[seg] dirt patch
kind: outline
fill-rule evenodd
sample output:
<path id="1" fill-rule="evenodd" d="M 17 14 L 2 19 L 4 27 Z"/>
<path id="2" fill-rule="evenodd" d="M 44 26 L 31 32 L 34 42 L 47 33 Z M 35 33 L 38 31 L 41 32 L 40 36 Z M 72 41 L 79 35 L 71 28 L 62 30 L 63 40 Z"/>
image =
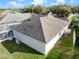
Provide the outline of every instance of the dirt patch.
<path id="1" fill-rule="evenodd" d="M 0 56 L 0 59 L 10 59 L 8 57 L 4 56 Z"/>

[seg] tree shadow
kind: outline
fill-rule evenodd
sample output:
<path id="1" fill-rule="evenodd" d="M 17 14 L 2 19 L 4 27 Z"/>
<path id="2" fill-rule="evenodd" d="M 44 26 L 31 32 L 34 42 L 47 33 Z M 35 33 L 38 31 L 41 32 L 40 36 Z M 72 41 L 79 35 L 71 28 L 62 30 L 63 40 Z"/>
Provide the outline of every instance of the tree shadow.
<path id="1" fill-rule="evenodd" d="M 18 44 L 15 44 L 17 43 L 13 40 L 14 41 L 7 41 L 9 40 L 5 41 L 1 43 L 10 53 L 19 52 L 28 53 L 33 54 L 44 55 L 40 53 L 37 51 L 36 51 L 28 46 L 22 43 Z"/>
<path id="2" fill-rule="evenodd" d="M 79 37 L 76 37 L 75 47 L 79 49 Z"/>

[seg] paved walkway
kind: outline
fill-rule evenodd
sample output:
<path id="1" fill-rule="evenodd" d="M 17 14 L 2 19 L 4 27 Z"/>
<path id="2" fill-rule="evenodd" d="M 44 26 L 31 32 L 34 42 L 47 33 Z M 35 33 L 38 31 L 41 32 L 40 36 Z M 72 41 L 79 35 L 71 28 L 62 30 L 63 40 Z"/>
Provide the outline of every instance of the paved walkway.
<path id="1" fill-rule="evenodd" d="M 0 40 L 0 42 L 2 42 L 7 40 L 9 39 L 4 39 Z"/>

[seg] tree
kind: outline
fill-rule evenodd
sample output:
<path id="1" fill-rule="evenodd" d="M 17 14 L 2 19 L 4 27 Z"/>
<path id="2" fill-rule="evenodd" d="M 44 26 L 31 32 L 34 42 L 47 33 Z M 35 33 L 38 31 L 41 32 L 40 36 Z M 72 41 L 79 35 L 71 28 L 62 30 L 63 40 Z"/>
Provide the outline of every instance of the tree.
<path id="1" fill-rule="evenodd" d="M 51 13 L 58 17 L 68 17 L 70 13 L 79 13 L 79 4 L 78 6 L 70 7 L 72 6 L 63 5 L 59 5 L 47 7 L 38 5 L 37 6 L 32 5 L 28 6 L 23 7 L 25 8 L 20 9 L 19 8 L 20 12 L 25 13 L 31 13 L 36 14 L 40 15 L 38 14 L 45 15 L 46 15 L 50 12 L 53 12 Z"/>
<path id="2" fill-rule="evenodd" d="M 72 7 L 75 9 L 75 13 L 79 13 L 79 5 Z"/>
<path id="3" fill-rule="evenodd" d="M 34 6 L 33 9 L 33 13 L 38 14 L 42 14 L 43 10 L 42 6 L 38 5 L 36 6 Z"/>
<path id="4" fill-rule="evenodd" d="M 49 8 L 45 7 L 41 7 L 43 8 L 42 15 L 47 15 L 49 12 Z"/>
<path id="5" fill-rule="evenodd" d="M 33 5 L 28 6 L 27 7 L 25 6 L 24 8 L 20 9 L 19 8 L 20 12 L 25 13 L 32 13 L 32 11 Z"/>
<path id="6" fill-rule="evenodd" d="M 18 9 L 21 11 L 19 12 L 25 13 L 29 13 L 27 12 L 31 13 L 44 15 L 48 15 L 47 14 L 49 11 L 50 10 L 46 7 L 38 5 L 37 6 L 31 5 L 29 6 L 26 7 L 26 6 L 22 9 Z"/>
<path id="7" fill-rule="evenodd" d="M 67 18 L 70 20 L 71 20 L 72 28 L 79 27 L 79 22 L 77 16 L 71 15 Z"/>
<path id="8" fill-rule="evenodd" d="M 73 7 L 71 7 L 71 13 L 76 13 L 76 9 Z"/>
<path id="9" fill-rule="evenodd" d="M 56 6 L 52 6 L 51 5 L 50 10 L 54 15 L 55 13 L 57 17 L 67 17 L 71 12 L 71 8 L 69 6 L 63 5 L 60 5 Z"/>

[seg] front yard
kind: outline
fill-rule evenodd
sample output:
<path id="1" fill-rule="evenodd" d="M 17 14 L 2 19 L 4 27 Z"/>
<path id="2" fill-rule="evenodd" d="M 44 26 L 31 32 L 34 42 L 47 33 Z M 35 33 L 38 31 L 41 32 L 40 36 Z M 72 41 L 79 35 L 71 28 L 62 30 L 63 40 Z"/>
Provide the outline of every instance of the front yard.
<path id="1" fill-rule="evenodd" d="M 55 46 L 49 53 L 46 57 L 45 55 L 38 53 L 40 52 L 38 52 L 27 46 L 23 44 L 22 43 L 18 45 L 18 44 L 15 43 L 15 41 L 7 41 L 0 43 L 0 59 L 70 59 L 74 58 L 74 49 L 72 45 L 73 45 L 72 42 L 72 33 L 61 37 L 60 39 Z"/>

